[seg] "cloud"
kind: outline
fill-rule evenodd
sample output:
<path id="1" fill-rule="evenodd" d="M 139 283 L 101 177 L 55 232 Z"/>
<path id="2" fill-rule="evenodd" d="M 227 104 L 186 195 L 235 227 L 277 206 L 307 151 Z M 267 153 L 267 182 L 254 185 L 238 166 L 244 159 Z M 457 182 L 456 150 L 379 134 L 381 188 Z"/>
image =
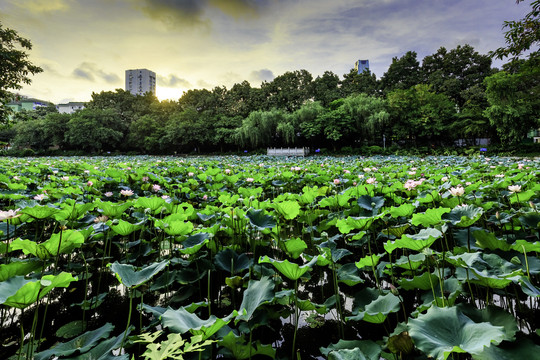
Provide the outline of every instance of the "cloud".
<path id="1" fill-rule="evenodd" d="M 66 11 L 70 8 L 70 4 L 74 0 L 9 0 L 9 2 L 27 11 L 34 13 L 48 13 L 60 11 Z"/>
<path id="2" fill-rule="evenodd" d="M 83 62 L 73 71 L 73 75 L 78 78 L 94 82 L 97 79 L 103 80 L 109 84 L 118 84 L 121 80 L 119 76 L 113 73 L 107 73 L 98 67 L 95 63 Z"/>
<path id="3" fill-rule="evenodd" d="M 157 84 L 160 86 L 172 88 L 178 87 L 185 88 L 191 88 L 192 86 L 190 82 L 188 80 L 180 78 L 173 74 L 169 74 L 167 77 L 158 75 Z"/>
<path id="4" fill-rule="evenodd" d="M 216 16 L 216 12 L 234 19 L 250 19 L 257 18 L 263 9 L 273 2 L 270 0 L 133 0 L 136 7 L 143 11 L 144 14 L 154 20 L 160 21 L 169 27 L 179 28 L 192 27 L 199 27 L 206 28 L 210 26 L 212 17 Z"/>
<path id="5" fill-rule="evenodd" d="M 272 81 L 275 77 L 272 71 L 268 69 L 260 69 L 262 70 L 252 71 L 250 74 L 250 80 L 255 83 L 260 83 L 264 81 Z"/>

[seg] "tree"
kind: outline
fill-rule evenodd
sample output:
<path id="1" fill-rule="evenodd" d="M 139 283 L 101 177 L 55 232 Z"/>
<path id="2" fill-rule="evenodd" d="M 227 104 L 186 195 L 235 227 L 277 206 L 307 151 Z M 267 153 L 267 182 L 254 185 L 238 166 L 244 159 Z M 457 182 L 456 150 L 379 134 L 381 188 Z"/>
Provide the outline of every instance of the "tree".
<path id="1" fill-rule="evenodd" d="M 471 45 L 458 46 L 454 49 L 448 51 L 442 46 L 437 52 L 424 58 L 421 70 L 424 78 L 423 82 L 432 85 L 432 90 L 438 93 L 443 93 L 453 100 L 460 109 L 464 106 L 466 100 L 463 95 L 463 92 L 476 85 L 482 85 L 484 79 L 493 73 L 491 66 L 491 59 L 488 55 L 484 55 L 477 53 Z"/>
<path id="2" fill-rule="evenodd" d="M 537 66 L 514 74 L 510 74 L 503 71 L 486 78 L 486 93 L 490 106 L 486 109 L 484 113 L 496 130 L 501 142 L 506 145 L 513 145 L 518 143 L 526 137 L 527 132 L 540 126 L 540 122 L 537 114 L 540 109 L 540 101 L 536 95 L 539 91 L 540 69 L 539 71 Z"/>
<path id="3" fill-rule="evenodd" d="M 266 106 L 265 110 L 276 109 L 286 110 L 288 112 L 293 112 L 301 107 L 307 100 L 312 98 L 311 90 L 313 77 L 307 70 L 299 70 L 292 72 L 287 72 L 282 75 L 278 76 L 271 82 L 263 82 L 261 89 L 266 97 Z"/>
<path id="4" fill-rule="evenodd" d="M 31 50 L 32 46 L 31 41 L 18 35 L 16 31 L 5 27 L 4 29 L 0 21 L 0 115 L 0 121 L 5 122 L 7 109 L 4 105 L 11 100 L 12 96 L 10 90 L 18 90 L 22 88 L 22 84 L 30 84 L 31 80 L 29 74 L 33 75 L 42 72 L 43 69 L 31 63 L 28 59 L 28 55 L 24 50 Z"/>
<path id="5" fill-rule="evenodd" d="M 314 101 L 319 101 L 323 106 L 327 106 L 333 101 L 340 97 L 340 81 L 339 76 L 330 71 L 325 71 L 323 75 L 316 78 L 312 83 L 312 89 L 313 97 Z"/>
<path id="6" fill-rule="evenodd" d="M 531 51 L 530 57 L 539 57 L 539 51 L 538 46 L 540 43 L 540 0 L 536 0 L 531 3 L 531 10 L 525 17 L 525 18 L 518 21 L 505 21 L 502 28 L 508 30 L 504 33 L 506 46 L 497 49 L 489 54 L 492 56 L 501 59 L 508 57 L 512 57 L 512 60 L 517 60 L 525 51 Z M 522 0 L 516 0 L 517 3 L 524 1 Z"/>
<path id="7" fill-rule="evenodd" d="M 358 74 L 355 69 L 351 69 L 348 74 L 344 74 L 344 78 L 341 82 L 341 97 L 346 97 L 351 95 L 356 94 L 364 93 L 368 95 L 378 95 L 378 89 L 379 85 L 375 75 L 368 70 Z"/>
<path id="8" fill-rule="evenodd" d="M 434 93 L 429 85 L 424 84 L 420 84 L 406 90 L 395 90 L 387 95 L 387 99 L 391 117 L 391 128 L 392 134 L 391 138 L 396 141 L 403 141 L 417 145 L 421 144 L 438 143 L 448 142 L 451 138 L 448 126 L 453 122 L 455 114 L 455 107 L 448 97 L 443 94 Z"/>
<path id="9" fill-rule="evenodd" d="M 119 149 L 124 137 L 124 125 L 114 109 L 106 109 L 86 108 L 73 114 L 67 125 L 66 140 L 70 147 L 79 150 L 91 152 L 113 151 Z"/>
<path id="10" fill-rule="evenodd" d="M 385 94 L 396 89 L 408 89 L 413 86 L 423 82 L 420 73 L 420 65 L 417 59 L 417 53 L 413 51 L 409 51 L 400 58 L 394 57 L 388 69 L 381 78 L 380 83 L 381 89 Z"/>

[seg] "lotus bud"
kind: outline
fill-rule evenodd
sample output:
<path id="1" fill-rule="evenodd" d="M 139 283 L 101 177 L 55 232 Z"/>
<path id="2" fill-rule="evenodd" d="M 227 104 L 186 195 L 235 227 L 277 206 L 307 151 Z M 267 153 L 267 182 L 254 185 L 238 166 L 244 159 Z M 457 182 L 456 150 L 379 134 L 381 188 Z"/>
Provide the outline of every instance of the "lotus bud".
<path id="1" fill-rule="evenodd" d="M 535 204 L 531 201 L 529 201 L 529 205 L 533 210 L 537 208 L 536 207 Z"/>
<path id="2" fill-rule="evenodd" d="M 500 213 L 498 210 L 495 215 L 497 220 L 500 220 Z"/>

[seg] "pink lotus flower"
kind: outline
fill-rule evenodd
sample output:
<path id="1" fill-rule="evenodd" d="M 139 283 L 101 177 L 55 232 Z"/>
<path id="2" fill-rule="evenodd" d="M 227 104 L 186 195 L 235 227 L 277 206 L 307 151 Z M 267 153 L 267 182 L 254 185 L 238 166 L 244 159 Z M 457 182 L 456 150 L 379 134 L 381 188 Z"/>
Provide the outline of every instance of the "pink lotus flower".
<path id="1" fill-rule="evenodd" d="M 205 194 L 202 199 L 206 201 L 208 198 L 209 197 Z"/>
<path id="2" fill-rule="evenodd" d="M 194 177 L 194 173 L 192 172 L 188 172 L 188 176 L 192 177 L 193 175 Z"/>
<path id="3" fill-rule="evenodd" d="M 17 214 L 17 213 L 20 209 L 4 211 L 0 211 L 0 221 L 8 220 L 19 216 L 22 214 Z"/>
<path id="4" fill-rule="evenodd" d="M 68 181 L 69 179 L 69 177 L 67 176 L 62 176 L 61 179 L 63 181 Z"/>
<path id="5" fill-rule="evenodd" d="M 225 169 L 225 173 L 228 174 L 230 174 L 231 170 L 229 169 Z"/>
<path id="6" fill-rule="evenodd" d="M 45 199 L 48 197 L 44 194 L 39 194 L 35 196 L 34 195 L 34 199 L 40 201 Z"/>
<path id="7" fill-rule="evenodd" d="M 246 178 L 246 181 L 248 182 L 252 182 L 255 180 L 252 178 Z"/>
<path id="8" fill-rule="evenodd" d="M 148 182 L 149 181 L 149 177 L 148 176 L 144 176 L 143 178 L 142 176 L 142 181 L 144 182 Z"/>
<path id="9" fill-rule="evenodd" d="M 345 174 L 350 174 L 350 171 L 346 169 L 344 171 Z"/>
<path id="10" fill-rule="evenodd" d="M 92 181 L 88 181 L 87 184 L 88 187 L 90 187 L 94 184 L 93 183 Z"/>
<path id="11" fill-rule="evenodd" d="M 152 190 L 155 192 L 159 192 L 157 191 L 161 190 L 161 186 L 157 184 L 153 184 L 155 185 L 152 185 Z"/>
<path id="12" fill-rule="evenodd" d="M 129 190 L 121 190 L 120 193 L 123 197 L 124 196 L 129 197 L 135 194 L 134 193 L 132 190 L 128 189 Z"/>
<path id="13" fill-rule="evenodd" d="M 464 193 L 464 188 L 460 185 L 458 185 L 458 186 L 454 188 L 455 187 L 450 188 L 450 193 L 454 196 L 458 196 L 458 197 L 463 195 Z"/>
<path id="14" fill-rule="evenodd" d="M 339 179 L 335 179 L 334 178 L 333 183 L 336 185 L 340 184 L 340 180 Z"/>
<path id="15" fill-rule="evenodd" d="M 20 178 L 17 176 L 13 176 L 13 179 L 17 181 L 20 181 Z"/>
<path id="16" fill-rule="evenodd" d="M 113 193 L 109 191 L 110 192 L 106 192 L 105 191 L 104 196 L 108 197 L 112 197 L 113 195 Z"/>
<path id="17" fill-rule="evenodd" d="M 370 179 L 369 177 L 366 181 L 367 184 L 373 184 L 377 183 L 376 178 L 372 177 Z"/>

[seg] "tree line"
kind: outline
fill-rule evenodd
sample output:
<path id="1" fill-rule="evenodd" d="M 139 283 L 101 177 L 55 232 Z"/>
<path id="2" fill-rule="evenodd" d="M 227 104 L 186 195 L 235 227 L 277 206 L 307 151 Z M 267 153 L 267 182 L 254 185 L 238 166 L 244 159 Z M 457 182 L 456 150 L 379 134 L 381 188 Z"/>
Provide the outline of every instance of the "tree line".
<path id="1" fill-rule="evenodd" d="M 538 0 L 531 2 L 532 10 L 522 21 L 504 23 L 507 46 L 488 54 L 480 54 L 469 44 L 448 50 L 442 46 L 434 53 L 419 60 L 416 52 L 410 51 L 393 59 L 387 71 L 378 79 L 369 70 L 359 74 L 353 69 L 342 77 L 328 70 L 315 78 L 306 70 L 289 71 L 254 88 L 247 80 L 230 88 L 198 89 L 186 91 L 177 101 L 160 101 L 152 95 L 136 96 L 122 89 L 93 93 L 85 109 L 71 114 L 59 114 L 53 106 L 16 114 L 0 131 L 0 141 L 8 142 L 14 147 L 45 151 L 53 147 L 62 150 L 80 150 L 86 153 L 129 152 L 156 154 L 225 152 L 261 149 L 268 147 L 290 147 L 332 148 L 371 146 L 428 147 L 452 146 L 459 139 L 472 144 L 476 138 L 487 138 L 504 146 L 519 144 L 527 137 L 527 133 L 539 129 L 540 98 L 539 11 L 540 6 Z M 512 59 L 500 69 L 492 68 L 492 57 Z"/>

